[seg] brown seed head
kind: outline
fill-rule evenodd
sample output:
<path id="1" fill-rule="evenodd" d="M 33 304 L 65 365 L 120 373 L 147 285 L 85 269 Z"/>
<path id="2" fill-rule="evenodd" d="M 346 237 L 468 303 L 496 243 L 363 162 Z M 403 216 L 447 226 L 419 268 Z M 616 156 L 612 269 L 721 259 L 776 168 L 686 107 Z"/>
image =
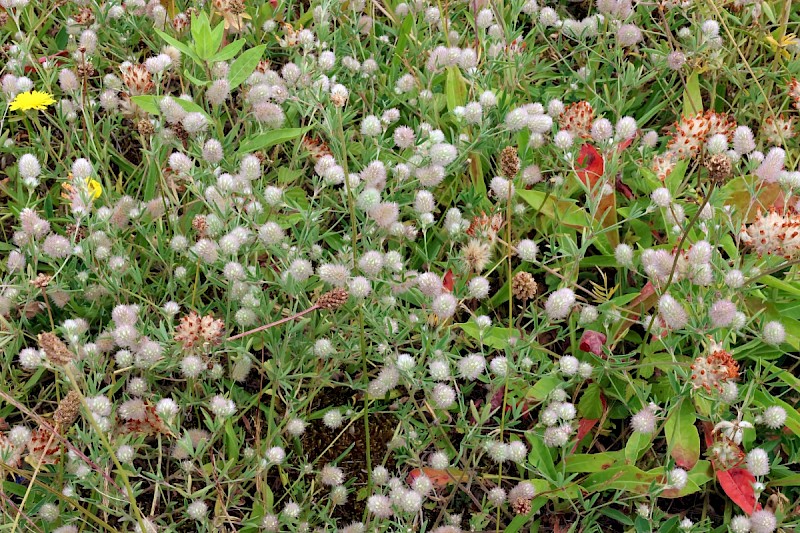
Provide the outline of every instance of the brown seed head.
<path id="1" fill-rule="evenodd" d="M 537 284 L 530 273 L 522 271 L 517 273 L 512 280 L 512 293 L 515 298 L 525 301 L 535 296 L 538 288 Z"/>
<path id="2" fill-rule="evenodd" d="M 64 366 L 70 363 L 75 357 L 74 355 L 60 339 L 55 334 L 48 332 L 38 334 L 38 342 L 40 349 L 44 351 L 49 361 L 55 365 Z"/>
<path id="3" fill-rule="evenodd" d="M 31 284 L 37 288 L 42 289 L 48 286 L 51 280 L 52 280 L 52 276 L 41 273 L 39 273 L 35 279 L 31 280 Z"/>
<path id="4" fill-rule="evenodd" d="M 81 402 L 80 394 L 75 391 L 70 391 L 62 400 L 59 404 L 53 416 L 53 421 L 57 431 L 62 433 L 72 425 L 77 418 Z"/>
<path id="5" fill-rule="evenodd" d="M 732 163 L 726 154 L 715 154 L 707 159 L 705 165 L 708 171 L 710 180 L 719 184 L 723 183 L 730 178 L 732 170 Z"/>
<path id="6" fill-rule="evenodd" d="M 337 309 L 346 303 L 349 295 L 346 289 L 336 288 L 324 294 L 317 300 L 316 307 L 320 309 L 334 310 Z"/>
<path id="7" fill-rule="evenodd" d="M 520 164 L 520 160 L 518 156 L 517 148 L 513 146 L 507 146 L 501 151 L 500 158 L 500 166 L 501 174 L 510 180 L 515 177 L 519 171 Z"/>
<path id="8" fill-rule="evenodd" d="M 136 128 L 139 134 L 140 134 L 144 137 L 150 137 L 154 133 L 155 129 L 152 123 L 147 119 L 142 118 L 136 123 Z"/>
<path id="9" fill-rule="evenodd" d="M 517 498 L 512 504 L 512 508 L 516 514 L 523 515 L 527 515 L 531 510 L 531 501 L 527 499 L 521 498 Z"/>

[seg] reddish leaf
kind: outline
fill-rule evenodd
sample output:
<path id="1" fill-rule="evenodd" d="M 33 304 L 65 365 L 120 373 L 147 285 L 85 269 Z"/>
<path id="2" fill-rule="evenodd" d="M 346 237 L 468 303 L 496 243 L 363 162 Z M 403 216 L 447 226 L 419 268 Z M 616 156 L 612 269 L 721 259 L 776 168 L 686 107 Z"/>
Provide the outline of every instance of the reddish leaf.
<path id="1" fill-rule="evenodd" d="M 579 421 L 575 444 L 572 450 L 573 454 L 577 449 L 579 444 L 583 439 L 594 427 L 600 419 L 582 419 Z M 601 392 L 600 397 L 604 412 L 607 407 L 607 402 L 603 394 Z"/>
<path id="2" fill-rule="evenodd" d="M 754 476 L 748 470 L 740 468 L 733 468 L 728 470 L 720 470 L 716 471 L 716 476 L 720 485 L 728 497 L 735 503 L 748 515 L 752 514 L 757 504 L 753 485 L 756 481 Z"/>
<path id="3" fill-rule="evenodd" d="M 435 487 L 441 488 L 453 483 L 462 475 L 462 471 L 455 469 L 437 469 L 426 467 L 412 469 L 407 478 L 407 482 L 410 486 L 419 476 L 424 475 L 429 478 Z"/>
<path id="4" fill-rule="evenodd" d="M 617 177 L 615 181 L 615 187 L 616 191 L 622 194 L 629 200 L 634 199 L 634 195 L 632 189 L 624 183 L 620 177 Z"/>
<path id="5" fill-rule="evenodd" d="M 37 62 L 43 66 L 47 61 L 56 60 L 53 65 L 59 66 L 63 63 L 57 60 L 58 57 L 63 57 L 68 56 L 68 52 L 65 50 L 63 50 L 49 56 L 45 56 L 38 58 Z M 35 71 L 35 67 L 31 65 L 27 65 L 23 68 L 25 73 L 30 73 Z"/>
<path id="6" fill-rule="evenodd" d="M 454 278 L 452 270 L 448 269 L 444 276 L 442 285 L 444 289 L 448 292 L 452 292 L 454 287 Z"/>
<path id="7" fill-rule="evenodd" d="M 607 338 L 603 333 L 591 330 L 585 330 L 580 340 L 579 348 L 583 351 L 589 352 L 601 357 L 604 357 L 603 346 L 605 345 Z"/>
<path id="8" fill-rule="evenodd" d="M 631 137 L 618 145 L 618 153 L 620 153 L 632 144 L 634 138 L 632 137 Z"/>
<path id="9" fill-rule="evenodd" d="M 603 157 L 593 145 L 586 143 L 581 146 L 579 154 L 576 161 L 576 171 L 579 179 L 591 189 L 597 182 L 604 172 L 604 161 Z"/>

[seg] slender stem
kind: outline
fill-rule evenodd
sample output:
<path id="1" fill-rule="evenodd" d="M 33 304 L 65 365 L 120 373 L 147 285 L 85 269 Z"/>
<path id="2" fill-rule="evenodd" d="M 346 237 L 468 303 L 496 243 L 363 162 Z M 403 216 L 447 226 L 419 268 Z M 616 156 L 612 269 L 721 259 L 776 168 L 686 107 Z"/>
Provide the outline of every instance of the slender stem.
<path id="1" fill-rule="evenodd" d="M 352 263 L 354 268 L 357 260 L 358 229 L 353 191 L 350 186 L 346 142 L 343 129 L 343 119 L 341 109 L 337 109 L 337 126 L 336 131 L 340 145 L 341 164 L 345 174 L 345 192 L 347 197 L 348 207 L 351 223 L 351 243 Z M 369 419 L 369 400 L 368 395 L 364 393 L 364 420 L 365 442 L 365 455 L 367 475 L 367 488 L 371 491 L 372 483 L 371 449 Z M 361 356 L 362 362 L 362 372 L 365 380 L 368 374 L 367 348 L 365 330 L 363 306 L 358 306 L 358 312 Z"/>
<path id="2" fill-rule="evenodd" d="M 48 441 L 44 448 L 34 469 L 32 476 L 19 507 L 18 507 L 12 527 L 11 526 L 11 531 L 16 531 L 26 503 L 42 465 L 48 450 L 55 437 L 55 433 L 51 433 Z"/>
<path id="3" fill-rule="evenodd" d="M 665 294 L 668 290 L 673 280 L 679 260 L 681 255 L 681 251 L 690 231 L 699 218 L 704 209 L 709 202 L 715 187 L 715 183 L 711 182 L 708 192 L 698 210 L 692 218 L 683 233 L 676 249 L 675 254 L 669 276 L 666 283 L 661 292 Z M 654 320 L 650 320 L 641 346 L 642 351 L 647 343 L 653 326 Z"/>
<path id="4" fill-rule="evenodd" d="M 253 329 L 229 337 L 226 341 L 231 341 L 239 339 L 261 331 L 263 331 L 282 324 L 299 318 L 319 308 L 316 304 L 307 309 L 290 316 L 268 324 L 263 325 Z"/>

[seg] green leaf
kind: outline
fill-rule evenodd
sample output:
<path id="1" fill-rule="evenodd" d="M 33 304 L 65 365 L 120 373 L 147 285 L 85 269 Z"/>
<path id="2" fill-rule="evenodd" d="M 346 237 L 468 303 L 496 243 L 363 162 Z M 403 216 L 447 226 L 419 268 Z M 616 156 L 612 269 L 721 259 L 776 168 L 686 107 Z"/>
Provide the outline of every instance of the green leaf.
<path id="1" fill-rule="evenodd" d="M 231 43 L 226 46 L 212 57 L 209 62 L 215 62 L 226 61 L 233 58 L 243 47 L 245 43 L 245 39 L 239 39 Z"/>
<path id="2" fill-rule="evenodd" d="M 191 47 L 184 43 L 157 29 L 154 31 L 164 40 L 169 44 L 175 47 L 179 50 L 185 55 L 192 58 L 197 64 L 202 64 L 202 61 Z"/>
<path id="3" fill-rule="evenodd" d="M 209 84 L 210 82 L 209 81 L 200 79 L 195 77 L 190 73 L 189 73 L 188 69 L 184 69 L 183 73 L 186 78 L 194 84 L 200 86 L 205 86 Z"/>
<path id="4" fill-rule="evenodd" d="M 525 435 L 531 446 L 531 450 L 528 457 L 529 463 L 536 468 L 548 478 L 552 480 L 556 478 L 556 470 L 551 451 L 544 443 L 541 437 L 532 432 L 526 432 Z"/>
<path id="5" fill-rule="evenodd" d="M 651 435 L 638 432 L 633 432 L 627 440 L 625 448 L 625 459 L 627 463 L 634 464 L 638 461 L 646 450 L 650 448 L 652 441 Z"/>
<path id="6" fill-rule="evenodd" d="M 238 150 L 238 154 L 246 154 L 265 149 L 294 139 L 304 134 L 307 128 L 286 128 L 271 131 L 246 140 L 241 143 Z"/>
<path id="7" fill-rule="evenodd" d="M 544 401 L 552 391 L 558 387 L 562 382 L 557 376 L 545 376 L 537 381 L 533 386 L 528 388 L 525 393 L 525 399 L 533 399 L 539 401 Z"/>
<path id="8" fill-rule="evenodd" d="M 161 113 L 158 104 L 158 97 L 150 95 L 141 95 L 139 96 L 134 96 L 130 97 L 131 101 L 138 106 L 148 113 L 156 115 Z"/>
<path id="9" fill-rule="evenodd" d="M 517 195 L 541 214 L 555 221 L 559 221 L 569 226 L 576 228 L 583 228 L 590 226 L 589 219 L 586 212 L 577 206 L 574 201 L 570 201 L 558 199 L 551 195 L 548 196 L 546 192 L 535 190 L 517 190 Z"/>
<path id="10" fill-rule="evenodd" d="M 192 101 L 181 98 L 176 98 L 172 97 L 174 101 L 186 111 L 191 113 L 192 112 L 197 112 L 203 114 L 211 123 L 211 118 L 201 106 Z"/>
<path id="11" fill-rule="evenodd" d="M 500 350 L 505 349 L 509 344 L 509 338 L 512 336 L 518 336 L 517 330 L 513 328 L 502 328 L 493 326 L 486 329 L 482 332 L 478 326 L 473 322 L 462 323 L 457 324 L 467 335 L 481 342 L 485 345 Z"/>
<path id="12" fill-rule="evenodd" d="M 160 114 L 160 109 L 159 104 L 162 98 L 170 98 L 188 112 L 198 112 L 202 114 L 211 122 L 211 119 L 204 109 L 197 104 L 191 101 L 169 96 L 159 97 L 161 96 L 147 95 L 143 95 L 139 96 L 134 96 L 130 98 L 134 103 L 150 114 Z"/>
<path id="13" fill-rule="evenodd" d="M 677 409 L 673 408 L 665 424 L 665 432 L 670 454 L 675 460 L 678 466 L 687 470 L 691 470 L 700 458 L 700 443 L 699 434 L 695 425 L 696 419 L 695 407 L 690 401 L 683 399 Z"/>
<path id="14" fill-rule="evenodd" d="M 602 403 L 600 399 L 601 391 L 600 387 L 597 383 L 593 383 L 588 385 L 581 398 L 578 405 L 578 411 L 585 419 L 600 419 L 603 413 Z"/>
<path id="15" fill-rule="evenodd" d="M 208 17 L 205 12 L 201 12 L 192 17 L 190 30 L 194 41 L 194 47 L 197 54 L 202 60 L 207 60 L 212 57 L 216 50 L 214 47 L 214 38 L 212 34 Z"/>
<path id="16" fill-rule="evenodd" d="M 212 46 L 212 58 L 216 55 L 218 50 L 222 43 L 224 36 L 224 22 L 220 22 L 211 32 Z"/>
<path id="17" fill-rule="evenodd" d="M 448 111 L 452 112 L 457 106 L 462 106 L 466 103 L 467 93 L 466 83 L 457 67 L 448 67 L 446 76 L 445 89 L 447 105 Z"/>
<path id="18" fill-rule="evenodd" d="M 635 466 L 629 465 L 612 467 L 600 472 L 593 473 L 586 477 L 580 484 L 587 492 L 597 492 L 611 490 L 622 490 L 630 492 L 641 493 L 647 492 L 652 482 L 656 481 L 660 476 L 656 474 L 645 472 Z"/>
<path id="19" fill-rule="evenodd" d="M 702 99 L 700 89 L 699 74 L 696 70 L 687 78 L 685 88 L 683 94 L 683 112 L 684 116 L 689 117 L 693 116 L 703 111 Z"/>
<path id="20" fill-rule="evenodd" d="M 584 454 L 575 454 L 567 456 L 563 459 L 564 467 L 564 471 L 568 473 L 585 473 L 602 472 L 615 465 L 620 463 L 622 459 L 622 451 L 615 451 L 613 452 L 607 452 Z"/>
<path id="21" fill-rule="evenodd" d="M 800 288 L 796 285 L 779 279 L 770 275 L 759 277 L 759 282 L 760 282 L 767 286 L 778 289 L 789 294 L 796 296 L 800 296 Z"/>
<path id="22" fill-rule="evenodd" d="M 69 37 L 65 26 L 63 26 L 56 35 L 55 38 L 55 43 L 58 49 L 61 50 L 65 50 L 68 43 Z"/>
<path id="23" fill-rule="evenodd" d="M 243 83 L 256 69 L 266 47 L 266 45 L 259 45 L 244 52 L 230 65 L 228 73 L 228 79 L 231 91 Z"/>

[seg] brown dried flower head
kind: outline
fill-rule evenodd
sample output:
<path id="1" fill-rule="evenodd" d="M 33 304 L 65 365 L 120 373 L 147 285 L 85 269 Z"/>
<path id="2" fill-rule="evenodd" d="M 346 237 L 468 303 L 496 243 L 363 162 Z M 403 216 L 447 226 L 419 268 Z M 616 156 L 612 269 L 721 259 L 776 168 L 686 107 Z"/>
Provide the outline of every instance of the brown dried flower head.
<path id="1" fill-rule="evenodd" d="M 47 287 L 52 279 L 52 276 L 43 273 L 39 273 L 35 279 L 31 280 L 31 284 L 35 287 L 39 289 L 43 289 Z"/>
<path id="2" fill-rule="evenodd" d="M 201 317 L 193 311 L 181 318 L 174 337 L 176 341 L 182 344 L 184 348 L 192 348 L 200 344 L 207 346 L 213 346 L 217 345 L 221 342 L 224 331 L 224 324 L 222 320 L 216 319 L 211 315 Z"/>
<path id="3" fill-rule="evenodd" d="M 720 392 L 722 391 L 722 386 L 725 382 L 738 379 L 739 375 L 739 369 L 738 364 L 733 358 L 731 354 L 725 350 L 718 344 L 712 342 L 708 355 L 704 357 L 698 357 L 690 367 L 692 371 L 691 378 L 694 389 L 698 389 L 703 388 L 707 393 L 714 389 Z"/>
<path id="4" fill-rule="evenodd" d="M 38 342 L 40 349 L 44 352 L 51 363 L 58 366 L 65 366 L 75 359 L 75 356 L 61 340 L 55 334 L 48 332 L 38 334 Z"/>
<path id="5" fill-rule="evenodd" d="M 137 132 L 144 137 L 149 137 L 155 132 L 155 128 L 149 119 L 143 118 L 137 121 L 136 126 Z"/>
<path id="6" fill-rule="evenodd" d="M 78 392 L 72 390 L 62 399 L 53 415 L 53 422 L 58 432 L 62 433 L 74 423 L 78 415 L 81 403 L 81 398 Z"/>
<path id="7" fill-rule="evenodd" d="M 337 309 L 346 303 L 349 295 L 346 289 L 340 288 L 336 288 L 320 296 L 315 306 L 320 309 L 334 310 Z"/>
<path id="8" fill-rule="evenodd" d="M 732 170 L 732 164 L 730 158 L 724 154 L 715 154 L 706 160 L 705 165 L 708 171 L 710 180 L 718 184 L 721 184 L 725 182 L 730 178 Z"/>
<path id="9" fill-rule="evenodd" d="M 500 158 L 500 166 L 501 174 L 510 180 L 515 177 L 519 171 L 520 161 L 516 147 L 512 146 L 507 146 L 501 151 Z"/>
<path id="10" fill-rule="evenodd" d="M 536 295 L 538 289 L 538 285 L 531 274 L 522 270 L 514 276 L 512 280 L 512 293 L 514 297 L 520 300 L 525 301 L 532 298 Z"/>

